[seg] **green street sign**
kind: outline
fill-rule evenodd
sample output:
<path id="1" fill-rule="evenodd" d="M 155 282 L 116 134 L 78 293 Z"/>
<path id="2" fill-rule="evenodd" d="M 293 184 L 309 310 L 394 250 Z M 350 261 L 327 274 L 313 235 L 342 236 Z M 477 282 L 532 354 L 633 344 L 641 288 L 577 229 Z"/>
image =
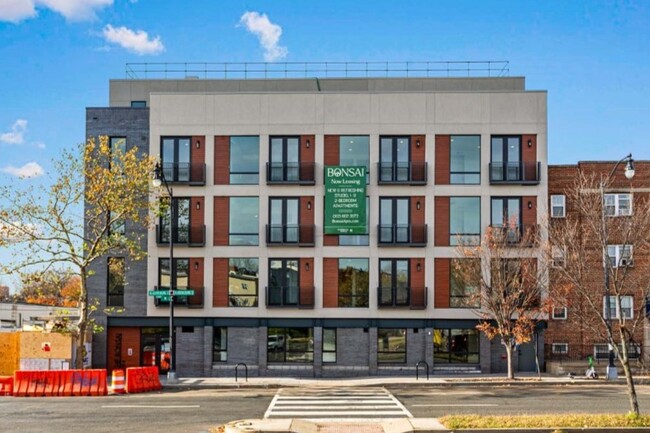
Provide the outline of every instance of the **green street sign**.
<path id="1" fill-rule="evenodd" d="M 149 292 L 148 290 L 148 295 L 151 296 L 159 297 L 164 296 L 169 296 L 169 290 L 150 290 Z"/>
<path id="2" fill-rule="evenodd" d="M 325 166 L 325 188 L 324 233 L 340 235 L 353 234 L 367 234 L 366 207 L 366 167 L 362 166 L 347 167 L 343 166 Z"/>
<path id="3" fill-rule="evenodd" d="M 175 290 L 174 293 L 175 296 L 193 296 L 195 293 L 195 291 L 193 290 Z"/>
<path id="4" fill-rule="evenodd" d="M 169 296 L 161 296 L 156 298 L 159 299 L 157 300 L 164 302 L 169 302 L 171 301 L 171 297 Z"/>

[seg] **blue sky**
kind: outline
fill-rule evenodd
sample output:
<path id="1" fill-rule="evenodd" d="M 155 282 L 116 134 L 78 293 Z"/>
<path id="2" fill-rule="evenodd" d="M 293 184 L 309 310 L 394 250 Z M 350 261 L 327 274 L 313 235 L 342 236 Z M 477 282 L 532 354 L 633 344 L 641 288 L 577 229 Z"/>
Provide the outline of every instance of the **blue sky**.
<path id="1" fill-rule="evenodd" d="M 46 182 L 50 159 L 64 149 L 84 140 L 85 106 L 107 106 L 109 78 L 124 78 L 126 62 L 180 62 L 309 61 L 510 60 L 510 75 L 527 77 L 527 88 L 548 90 L 549 163 L 570 163 L 587 159 L 619 159 L 630 151 L 636 159 L 650 159 L 650 2 L 644 1 L 452 1 L 305 1 L 49 0 L 0 0 L 0 147 L 0 183 L 24 172 L 43 176 L 22 182 Z"/>

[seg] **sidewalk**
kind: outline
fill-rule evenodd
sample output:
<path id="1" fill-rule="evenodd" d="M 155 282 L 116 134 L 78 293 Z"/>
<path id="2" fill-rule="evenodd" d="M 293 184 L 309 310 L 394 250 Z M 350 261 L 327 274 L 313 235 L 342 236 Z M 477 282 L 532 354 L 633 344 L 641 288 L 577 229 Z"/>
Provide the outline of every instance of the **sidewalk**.
<path id="1" fill-rule="evenodd" d="M 160 377 L 163 387 L 172 388 L 197 389 L 247 387 L 277 388 L 282 387 L 343 387 L 383 386 L 418 385 L 441 386 L 484 386 L 507 385 L 517 386 L 524 385 L 600 385 L 607 384 L 618 385 L 625 384 L 624 378 L 613 381 L 587 379 L 583 376 L 571 378 L 567 376 L 553 376 L 542 374 L 541 379 L 535 374 L 518 374 L 515 380 L 507 380 L 503 374 L 480 374 L 466 375 L 436 375 L 427 380 L 426 376 L 420 376 L 418 381 L 414 376 L 377 376 L 353 378 L 301 378 L 279 377 L 251 377 L 247 380 L 240 376 L 237 381 L 232 377 L 179 378 L 176 384 L 168 384 L 165 376 Z M 636 377 L 635 384 L 648 384 L 648 377 Z"/>

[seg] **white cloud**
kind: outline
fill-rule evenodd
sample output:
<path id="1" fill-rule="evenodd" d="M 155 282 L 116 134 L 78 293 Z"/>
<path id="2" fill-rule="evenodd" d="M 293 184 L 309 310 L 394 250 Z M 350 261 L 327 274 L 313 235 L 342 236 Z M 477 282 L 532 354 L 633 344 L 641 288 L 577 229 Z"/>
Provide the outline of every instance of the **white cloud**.
<path id="1" fill-rule="evenodd" d="M 129 51 L 133 52 L 139 55 L 143 55 L 150 54 L 154 55 L 159 54 L 165 50 L 164 46 L 158 35 L 151 40 L 147 32 L 140 30 L 134 31 L 125 27 L 121 27 L 115 28 L 109 24 L 104 27 L 103 32 L 104 38 L 109 42 L 117 44 Z"/>
<path id="2" fill-rule="evenodd" d="M 42 142 L 38 141 L 33 143 L 32 143 L 36 148 L 40 149 L 44 149 L 46 148 L 46 144 Z"/>
<path id="3" fill-rule="evenodd" d="M 0 246 L 3 242 L 9 244 L 25 241 L 34 236 L 38 236 L 43 233 L 42 228 L 32 224 L 22 224 L 18 222 L 13 222 L 10 224 L 0 222 Z"/>
<path id="4" fill-rule="evenodd" d="M 113 4 L 113 0 L 0 0 L 0 21 L 8 21 L 16 23 L 28 18 L 36 17 L 36 8 L 46 8 L 56 12 L 63 16 L 70 21 L 75 21 L 90 20 L 96 17 L 95 12 L 98 10 Z"/>
<path id="5" fill-rule="evenodd" d="M 264 50 L 264 59 L 268 62 L 272 62 L 287 56 L 288 50 L 286 47 L 278 45 L 282 34 L 282 29 L 279 25 L 271 23 L 266 14 L 261 14 L 254 11 L 247 11 L 240 17 L 240 24 L 244 25 L 249 32 L 257 36 Z"/>
<path id="6" fill-rule="evenodd" d="M 27 128 L 27 120 L 23 119 L 17 119 L 11 127 L 11 131 L 0 134 L 0 142 L 11 144 L 23 144 L 25 140 L 24 139 L 24 134 Z"/>
<path id="7" fill-rule="evenodd" d="M 34 17 L 36 13 L 35 5 L 33 0 L 0 0 L 0 21 L 6 21 L 16 23 L 28 18 Z"/>
<path id="8" fill-rule="evenodd" d="M 22 178 L 32 178 L 41 176 L 45 174 L 44 170 L 38 163 L 34 162 L 30 162 L 20 167 L 8 166 L 0 170 L 5 173 Z"/>

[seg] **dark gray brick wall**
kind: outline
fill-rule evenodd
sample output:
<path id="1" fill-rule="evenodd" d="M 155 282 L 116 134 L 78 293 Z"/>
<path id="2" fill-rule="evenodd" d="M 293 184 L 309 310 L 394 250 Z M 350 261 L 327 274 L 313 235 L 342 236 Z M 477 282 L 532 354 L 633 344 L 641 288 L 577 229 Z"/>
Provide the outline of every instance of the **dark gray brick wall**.
<path id="1" fill-rule="evenodd" d="M 127 140 L 127 149 L 137 146 L 141 155 L 145 155 L 148 151 L 149 143 L 149 109 L 115 108 L 86 108 L 86 138 L 94 137 L 96 141 L 100 135 L 113 136 L 124 136 Z M 147 292 L 146 282 L 147 274 L 147 265 L 146 260 L 135 261 L 126 259 L 126 282 L 124 302 L 125 311 L 118 315 L 123 316 L 146 316 Z M 99 307 L 95 315 L 97 323 L 105 325 L 107 320 L 103 311 L 106 306 L 107 290 L 107 260 L 104 258 L 93 263 L 90 270 L 94 273 L 88 280 L 89 299 L 98 299 Z M 106 329 L 101 333 L 95 335 L 93 339 L 93 366 L 97 368 L 106 368 Z M 144 236 L 140 248 L 147 249 L 146 229 L 134 225 L 127 221 L 126 226 L 127 233 L 137 231 Z"/>
<path id="2" fill-rule="evenodd" d="M 176 357 L 177 355 L 176 370 L 179 377 L 202 376 L 204 369 L 204 327 L 187 327 L 193 332 L 183 332 L 181 327 L 176 327 Z"/>

